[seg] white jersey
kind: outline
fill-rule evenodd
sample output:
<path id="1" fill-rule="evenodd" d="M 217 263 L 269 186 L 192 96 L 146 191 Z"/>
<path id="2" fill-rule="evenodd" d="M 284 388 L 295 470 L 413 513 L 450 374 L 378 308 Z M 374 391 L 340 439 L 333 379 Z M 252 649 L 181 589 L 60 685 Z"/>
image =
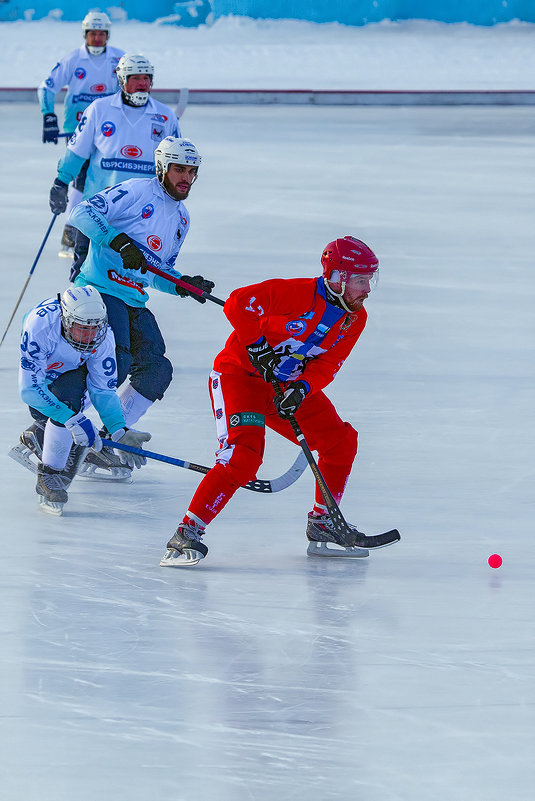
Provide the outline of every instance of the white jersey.
<path id="1" fill-rule="evenodd" d="M 102 293 L 120 297 L 127 305 L 143 307 L 148 299 L 148 286 L 175 295 L 175 285 L 167 280 L 148 272 L 143 275 L 138 271 L 125 269 L 120 255 L 108 246 L 119 233 L 125 233 L 142 252 L 147 263 L 177 278 L 182 275 L 174 267 L 180 249 L 189 230 L 190 220 L 189 214 L 182 202 L 173 200 L 161 187 L 157 178 L 145 178 L 126 181 L 97 194 L 74 207 L 69 218 L 69 223 L 84 233 L 90 240 L 90 249 L 74 285 L 92 285 Z"/>
<path id="2" fill-rule="evenodd" d="M 179 124 L 175 113 L 171 108 L 149 96 L 147 104 L 142 107 L 132 107 L 123 103 L 120 90 L 115 95 L 97 100 L 89 106 L 69 142 L 65 156 L 58 163 L 58 178 L 69 184 L 76 176 L 85 160 L 90 159 L 83 198 L 87 198 L 101 190 L 130 178 L 151 176 L 155 175 L 154 151 L 165 136 L 180 136 Z"/>
<path id="3" fill-rule="evenodd" d="M 84 44 L 63 57 L 55 66 L 47 78 L 38 86 L 38 96 L 42 113 L 54 113 L 55 94 L 67 85 L 67 92 L 64 103 L 65 113 L 63 128 L 65 132 L 72 133 L 81 119 L 85 108 L 97 98 L 113 94 L 118 90 L 116 70 L 119 61 L 124 51 L 117 48 L 106 46 L 104 52 L 95 56 L 90 54 Z"/>
<path id="4" fill-rule="evenodd" d="M 22 400 L 56 422 L 65 423 L 74 413 L 72 409 L 55 397 L 48 387 L 59 376 L 69 371 L 75 370 L 83 364 L 87 366 L 87 389 L 92 402 L 108 431 L 112 433 L 125 426 L 120 401 L 116 393 L 117 373 L 115 350 L 115 340 L 112 329 L 108 326 L 106 337 L 96 349 L 87 353 L 79 351 L 69 344 L 62 334 L 61 310 L 58 297 L 45 300 L 27 314 L 24 321 L 21 342 L 21 356 L 19 374 L 19 388 Z"/>

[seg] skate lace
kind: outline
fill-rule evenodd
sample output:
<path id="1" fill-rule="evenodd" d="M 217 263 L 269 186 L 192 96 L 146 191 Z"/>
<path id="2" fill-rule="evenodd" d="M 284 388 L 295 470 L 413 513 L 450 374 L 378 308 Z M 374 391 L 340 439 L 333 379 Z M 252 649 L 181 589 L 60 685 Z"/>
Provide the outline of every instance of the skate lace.
<path id="1" fill-rule="evenodd" d="M 181 535 L 186 538 L 197 542 L 201 542 L 201 537 L 204 532 L 194 521 L 189 523 L 180 525 L 178 530 Z"/>
<path id="2" fill-rule="evenodd" d="M 40 479 L 45 486 L 50 490 L 56 491 L 59 490 L 64 490 L 65 488 L 63 477 L 60 473 L 41 473 Z"/>

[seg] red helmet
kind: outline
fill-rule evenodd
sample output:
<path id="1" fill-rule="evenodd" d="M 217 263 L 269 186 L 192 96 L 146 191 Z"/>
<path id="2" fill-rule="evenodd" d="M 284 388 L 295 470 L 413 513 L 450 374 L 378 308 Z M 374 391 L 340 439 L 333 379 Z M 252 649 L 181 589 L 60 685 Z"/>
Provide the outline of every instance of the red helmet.
<path id="1" fill-rule="evenodd" d="M 375 254 L 364 242 L 351 236 L 346 236 L 329 243 L 324 249 L 321 259 L 324 277 L 328 280 L 334 270 L 344 271 L 348 274 L 355 273 L 373 274 L 378 270 L 379 262 Z"/>

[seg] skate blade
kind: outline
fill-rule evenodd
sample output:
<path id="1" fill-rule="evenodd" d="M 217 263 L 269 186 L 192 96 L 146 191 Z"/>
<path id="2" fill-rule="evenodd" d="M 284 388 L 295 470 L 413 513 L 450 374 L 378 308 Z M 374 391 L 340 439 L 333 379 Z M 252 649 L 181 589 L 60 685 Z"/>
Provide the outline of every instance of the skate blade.
<path id="1" fill-rule="evenodd" d="M 8 453 L 9 456 L 31 472 L 37 475 L 37 462 L 32 461 L 33 452 L 21 443 L 12 448 Z"/>
<path id="2" fill-rule="evenodd" d="M 204 558 L 203 554 L 193 549 L 189 549 L 185 548 L 182 553 L 173 548 L 168 548 L 160 562 L 160 566 L 165 567 L 187 567 L 196 565 L 200 560 Z"/>
<path id="3" fill-rule="evenodd" d="M 369 552 L 366 548 L 352 547 L 346 547 L 338 546 L 333 543 L 310 541 L 307 550 L 307 554 L 311 556 L 315 556 L 333 558 L 339 558 L 354 559 L 369 557 Z"/>
<path id="4" fill-rule="evenodd" d="M 44 512 L 56 516 L 62 516 L 64 503 L 53 502 L 47 501 L 43 496 L 39 496 L 39 508 Z"/>
<path id="5" fill-rule="evenodd" d="M 81 467 L 77 473 L 77 477 L 90 480 L 103 481 L 112 481 L 126 483 L 132 483 L 132 471 L 126 467 L 120 467 L 102 468 L 93 464 L 83 463 Z"/>
<path id="6" fill-rule="evenodd" d="M 64 247 L 66 248 L 61 248 L 58 253 L 58 257 L 63 258 L 67 258 L 71 260 L 74 260 L 74 250 L 71 248 Z"/>

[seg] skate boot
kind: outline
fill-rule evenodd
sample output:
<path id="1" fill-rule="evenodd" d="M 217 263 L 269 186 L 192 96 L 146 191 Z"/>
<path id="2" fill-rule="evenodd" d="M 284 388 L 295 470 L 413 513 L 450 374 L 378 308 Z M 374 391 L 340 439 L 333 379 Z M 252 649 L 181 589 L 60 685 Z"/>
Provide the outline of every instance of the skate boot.
<path id="1" fill-rule="evenodd" d="M 122 463 L 119 458 L 111 449 L 107 447 L 98 452 L 93 449 L 89 450 L 78 472 L 79 477 L 95 480 L 106 480 L 121 481 L 125 483 L 131 483 L 132 479 L 132 468 Z"/>
<path id="2" fill-rule="evenodd" d="M 70 225 L 66 224 L 64 228 L 59 250 L 58 257 L 74 259 L 74 248 L 75 242 L 74 238 L 75 234 L 75 229 Z"/>
<path id="3" fill-rule="evenodd" d="M 36 491 L 39 496 L 39 503 L 42 510 L 48 513 L 56 515 L 62 515 L 63 511 L 63 506 L 68 500 L 68 495 L 65 488 L 65 480 L 62 471 L 57 470 L 41 463 L 38 465 Z"/>
<path id="4" fill-rule="evenodd" d="M 31 471 L 37 473 L 38 462 L 41 460 L 44 434 L 44 428 L 42 424 L 34 422 L 30 427 L 21 433 L 20 438 L 20 442 L 9 451 L 9 456 Z"/>
<path id="5" fill-rule="evenodd" d="M 195 565 L 208 554 L 208 547 L 201 541 L 201 537 L 204 531 L 195 521 L 190 520 L 188 523 L 181 523 L 178 527 L 176 532 L 167 544 L 167 551 L 160 562 L 160 566 L 179 567 Z"/>
<path id="6" fill-rule="evenodd" d="M 309 512 L 306 533 L 309 544 L 307 550 L 308 555 L 326 557 L 363 558 L 369 556 L 369 551 L 365 548 L 354 546 L 344 546 L 339 544 L 340 536 L 334 529 L 331 521 L 329 515 L 315 515 Z M 354 525 L 348 526 L 354 531 L 359 534 L 358 530 Z"/>

